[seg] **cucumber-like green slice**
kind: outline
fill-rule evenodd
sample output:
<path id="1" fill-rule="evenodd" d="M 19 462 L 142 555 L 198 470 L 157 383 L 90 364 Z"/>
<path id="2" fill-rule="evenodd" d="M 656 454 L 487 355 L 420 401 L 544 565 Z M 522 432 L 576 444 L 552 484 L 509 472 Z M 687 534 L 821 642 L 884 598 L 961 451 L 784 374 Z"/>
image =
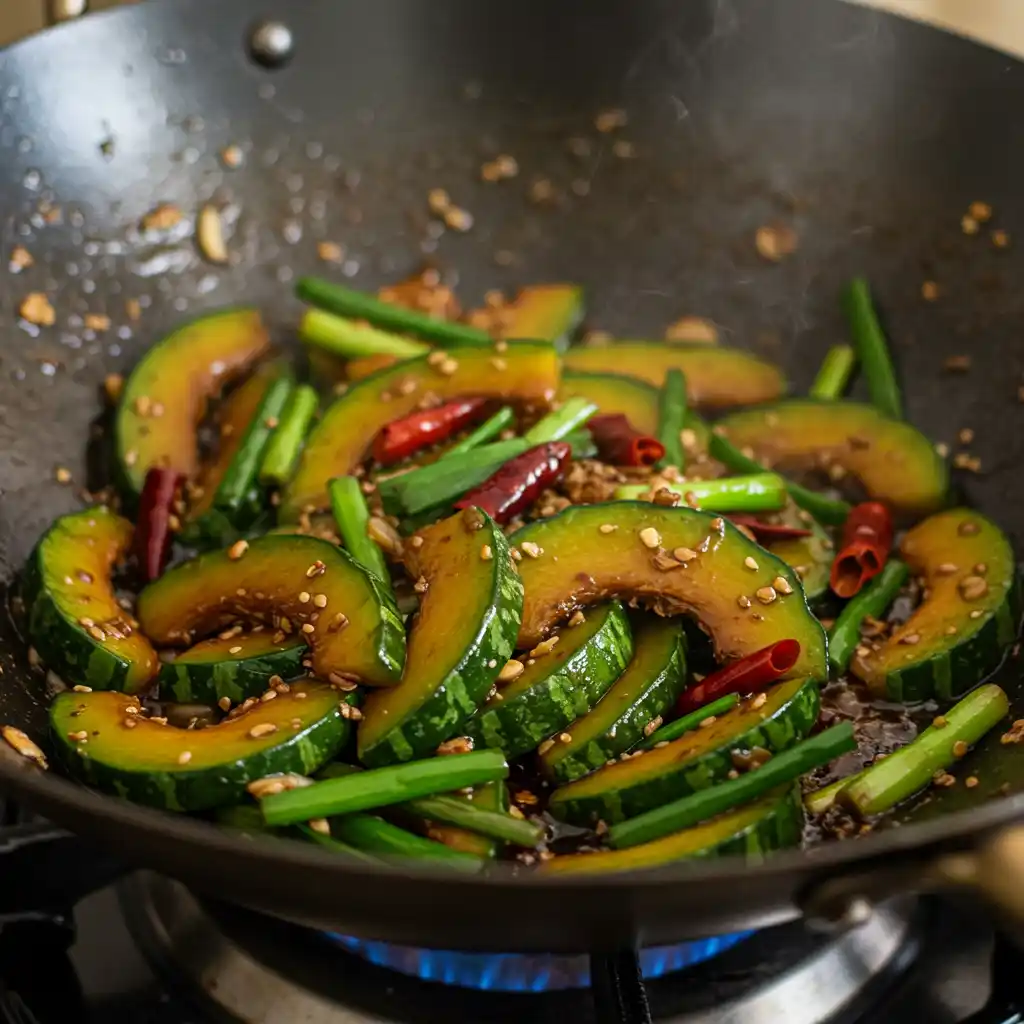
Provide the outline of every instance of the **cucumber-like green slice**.
<path id="1" fill-rule="evenodd" d="M 634 650 L 628 618 L 621 604 L 614 602 L 588 611 L 585 620 L 578 625 L 565 627 L 549 650 L 534 649 L 531 656 L 522 655 L 524 670 L 516 679 L 499 689 L 465 726 L 465 732 L 477 747 L 500 748 L 510 759 L 532 750 L 543 740 L 563 730 L 578 717 L 590 711 L 625 669 Z M 551 639 L 540 647 L 551 645 Z"/>
<path id="2" fill-rule="evenodd" d="M 303 674 L 302 662 L 308 651 L 305 643 L 292 637 L 276 641 L 273 629 L 247 633 L 235 637 L 217 638 L 202 641 L 163 664 L 158 677 L 162 697 L 182 703 L 196 702 L 216 705 L 224 698 L 237 705 L 250 696 L 259 696 L 268 689 L 270 677 L 277 676 L 286 681 Z"/>
<path id="3" fill-rule="evenodd" d="M 754 863 L 773 851 L 798 845 L 802 835 L 804 815 L 798 786 L 785 786 L 775 790 L 757 800 L 695 826 L 647 843 L 621 850 L 609 850 L 563 856 L 541 863 L 539 869 L 542 874 L 590 874 L 651 868 L 686 859 L 739 855 Z"/>
<path id="4" fill-rule="evenodd" d="M 135 697 L 115 692 L 61 693 L 50 706 L 50 722 L 55 744 L 69 771 L 86 783 L 138 803 L 174 811 L 198 811 L 236 803 L 245 796 L 246 784 L 269 775 L 290 772 L 309 775 L 337 753 L 349 733 L 349 722 L 340 712 L 339 694 L 325 684 L 306 679 L 272 701 L 262 702 L 213 726 L 188 731 L 145 718 Z"/>
<path id="5" fill-rule="evenodd" d="M 359 759 L 370 768 L 426 756 L 434 752 L 441 742 L 457 733 L 485 698 L 512 651 L 520 623 L 523 591 L 501 528 L 478 509 L 469 508 L 419 532 L 419 545 L 407 545 L 407 569 L 412 577 L 419 580 L 423 598 L 410 634 L 406 667 L 401 683 L 392 689 L 375 693 L 368 699 L 358 731 Z"/>
<path id="6" fill-rule="evenodd" d="M 134 533 L 130 522 L 99 506 L 58 518 L 38 543 L 26 567 L 23 588 L 30 641 L 48 667 L 70 685 L 87 685 L 95 689 L 117 689 L 135 693 L 144 688 L 159 668 L 156 652 L 130 613 L 119 605 L 111 579 L 112 569 L 128 555 Z"/>
<path id="7" fill-rule="evenodd" d="M 777 541 L 766 545 L 769 551 L 792 567 L 800 579 L 808 602 L 814 606 L 829 594 L 831 565 L 834 557 L 834 545 L 825 528 L 807 513 L 803 513 L 796 505 L 790 503 L 775 517 L 779 523 L 811 531 L 811 536 Z"/>
<path id="8" fill-rule="evenodd" d="M 569 742 L 556 742 L 546 747 L 540 757 L 542 771 L 560 782 L 569 782 L 588 774 L 639 743 L 651 728 L 657 728 L 662 714 L 673 705 L 686 683 L 685 644 L 679 621 L 648 618 L 634 634 L 634 656 L 623 673 L 590 712 L 567 727 L 565 731 L 571 738 Z"/>
<path id="9" fill-rule="evenodd" d="M 594 825 L 599 821 L 614 824 L 723 781 L 734 768 L 732 752 L 743 753 L 759 747 L 773 753 L 789 748 L 807 735 L 816 722 L 820 708 L 820 696 L 817 682 L 806 678 L 785 681 L 745 701 L 711 723 L 659 747 L 630 756 L 554 791 L 548 808 L 554 817 L 579 825 Z"/>

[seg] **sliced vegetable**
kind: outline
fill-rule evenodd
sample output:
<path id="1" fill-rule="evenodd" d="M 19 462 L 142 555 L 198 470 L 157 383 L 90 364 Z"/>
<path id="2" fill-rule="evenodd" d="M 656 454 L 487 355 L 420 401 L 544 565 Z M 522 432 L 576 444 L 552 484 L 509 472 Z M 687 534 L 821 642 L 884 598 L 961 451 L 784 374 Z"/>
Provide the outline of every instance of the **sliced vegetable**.
<path id="1" fill-rule="evenodd" d="M 658 480 L 657 487 L 678 495 L 691 507 L 701 507 L 708 511 L 729 512 L 774 511 L 783 508 L 786 502 L 786 480 L 774 473 L 759 473 L 745 476 L 728 477 L 710 480 L 691 480 L 678 483 Z M 651 485 L 623 485 L 616 489 L 615 498 L 622 500 L 637 499 L 651 497 Z"/>
<path id="2" fill-rule="evenodd" d="M 599 820 L 611 824 L 636 816 L 680 798 L 721 784 L 735 767 L 733 752 L 747 753 L 760 749 L 776 754 L 797 744 L 815 726 L 820 708 L 818 684 L 810 679 L 793 679 L 779 684 L 763 694 L 745 701 L 710 724 L 687 733 L 667 745 L 629 756 L 554 791 L 548 808 L 553 817 L 580 825 L 595 825 Z"/>
<path id="3" fill-rule="evenodd" d="M 311 386 L 303 384 L 295 387 L 281 416 L 279 425 L 272 435 L 263 454 L 258 476 L 260 483 L 269 486 L 281 486 L 289 480 L 297 464 L 306 436 L 318 410 L 319 400 L 317 393 Z"/>
<path id="4" fill-rule="evenodd" d="M 929 784 L 936 773 L 947 769 L 966 754 L 967 750 L 1006 717 L 1010 703 L 1004 691 L 994 684 L 986 684 L 974 690 L 941 716 L 942 725 L 932 724 L 905 746 L 891 753 L 862 772 L 838 792 L 837 799 L 864 818 L 884 813 Z"/>
<path id="5" fill-rule="evenodd" d="M 85 782 L 139 803 L 176 811 L 196 811 L 236 803 L 245 795 L 246 784 L 269 775 L 292 772 L 306 775 L 337 754 L 350 729 L 339 709 L 339 695 L 327 685 L 308 680 L 293 685 L 290 692 L 202 729 L 179 729 L 145 717 L 136 697 L 114 692 L 61 693 L 50 707 L 50 723 L 55 742 L 70 771 Z"/>
<path id="6" fill-rule="evenodd" d="M 652 466 L 664 456 L 665 446 L 655 437 L 643 433 L 632 426 L 622 413 L 596 415 L 586 424 L 596 444 L 600 458 L 613 465 L 624 466 Z"/>
<path id="7" fill-rule="evenodd" d="M 23 589 L 30 641 L 46 665 L 70 685 L 87 685 L 95 689 L 119 689 L 134 693 L 144 689 L 159 668 L 156 652 L 129 612 L 119 605 L 112 581 L 112 571 L 127 555 L 132 545 L 132 524 L 100 506 L 59 517 L 38 543 L 28 562 Z"/>
<path id="8" fill-rule="evenodd" d="M 666 372 L 660 398 L 658 430 L 658 436 L 665 450 L 664 455 L 659 464 L 662 467 L 670 465 L 680 469 L 685 468 L 685 452 L 681 440 L 682 432 L 686 424 L 688 408 L 687 401 L 686 378 L 678 368 L 671 368 Z"/>
<path id="9" fill-rule="evenodd" d="M 851 282 L 844 296 L 844 301 L 856 349 L 860 359 L 873 404 L 885 415 L 898 419 L 902 419 L 902 400 L 887 341 L 878 320 L 872 300 L 869 285 L 865 279 L 857 278 Z"/>
<path id="10" fill-rule="evenodd" d="M 143 590 L 139 597 L 137 613 L 145 633 L 159 645 L 190 644 L 194 637 L 212 634 L 239 621 L 271 623 L 283 636 L 300 636 L 310 645 L 312 668 L 320 678 L 355 678 L 370 685 L 387 686 L 398 680 L 405 657 L 405 634 L 402 620 L 382 582 L 334 544 L 308 536 L 278 534 L 238 543 L 227 550 L 211 552 L 177 566 Z"/>
<path id="11" fill-rule="evenodd" d="M 691 713 L 682 716 L 659 728 L 637 745 L 635 749 L 642 750 L 652 749 L 660 744 L 674 740 L 698 727 L 706 720 L 724 714 L 737 706 L 740 700 L 739 694 L 732 693 L 702 706 Z"/>
<path id="12" fill-rule="evenodd" d="M 789 673 L 800 657 L 800 643 L 792 639 L 783 639 L 717 670 L 684 692 L 677 703 L 676 709 L 679 714 L 687 714 L 704 705 L 731 693 L 744 694 L 759 692 Z"/>
<path id="13" fill-rule="evenodd" d="M 792 674 L 827 677 L 824 632 L 807 608 L 797 576 L 789 567 L 750 541 L 724 519 L 683 507 L 665 507 L 643 502 L 616 502 L 570 507 L 558 515 L 528 524 L 510 538 L 527 555 L 518 565 L 526 593 L 519 647 L 535 646 L 553 626 L 576 607 L 615 597 L 640 598 L 664 614 L 686 612 L 699 618 L 713 638 L 718 660 L 736 660 L 785 637 L 799 640 L 802 651 Z"/>
<path id="14" fill-rule="evenodd" d="M 475 449 L 497 437 L 505 430 L 511 428 L 515 421 L 515 414 L 511 407 L 504 406 L 481 424 L 460 441 L 453 445 L 440 456 L 440 461 Z"/>
<path id="15" fill-rule="evenodd" d="M 635 636 L 633 657 L 622 674 L 591 711 L 565 728 L 565 735 L 542 751 L 540 758 L 542 770 L 560 782 L 568 782 L 587 774 L 633 747 L 660 724 L 661 716 L 671 707 L 686 684 L 685 641 L 678 622 L 648 618 L 641 624 Z"/>
<path id="16" fill-rule="evenodd" d="M 508 343 L 496 370 L 493 360 L 498 358 L 493 348 L 467 348 L 450 357 L 440 352 L 405 361 L 359 382 L 329 406 L 309 438 L 296 473 L 283 494 L 279 514 L 283 521 L 294 520 L 305 510 L 320 511 L 328 506 L 326 487 L 328 479 L 350 473 L 362 460 L 378 431 L 392 420 L 415 410 L 428 392 L 443 400 L 469 395 L 528 403 L 547 403 L 557 392 L 560 371 L 554 347 L 539 343 Z"/>
<path id="17" fill-rule="evenodd" d="M 561 351 L 566 348 L 584 316 L 584 293 L 581 286 L 570 284 L 542 284 L 529 286 L 520 290 L 515 300 L 502 311 L 505 316 L 502 327 L 504 337 L 543 340 L 553 342 Z"/>
<path id="18" fill-rule="evenodd" d="M 518 846 L 533 848 L 544 838 L 544 828 L 539 824 L 498 811 L 486 809 L 463 797 L 447 795 L 438 795 L 417 798 L 409 801 L 407 805 L 410 810 L 428 820 L 454 825 L 490 838 L 506 841 Z"/>
<path id="19" fill-rule="evenodd" d="M 386 693 L 373 694 L 367 702 L 358 734 L 359 759 L 370 767 L 426 756 L 457 731 L 483 701 L 513 649 L 519 626 L 523 595 L 504 535 L 494 522 L 477 509 L 468 509 L 418 533 L 421 543 L 408 545 L 407 568 L 422 593 L 419 611 L 410 635 L 406 670 L 399 685 Z"/>
<path id="20" fill-rule="evenodd" d="M 797 786 L 784 786 L 752 802 L 697 825 L 653 841 L 621 850 L 610 850 L 557 857 L 540 865 L 540 874 L 585 874 L 632 870 L 654 867 L 684 859 L 742 854 L 748 861 L 756 862 L 769 852 L 799 845 L 803 827 L 803 815 Z"/>
<path id="21" fill-rule="evenodd" d="M 320 279 L 305 277 L 297 282 L 296 293 L 301 300 L 338 316 L 361 320 L 383 330 L 409 334 L 435 343 L 489 346 L 492 338 L 484 331 L 461 323 L 440 319 L 418 311 L 383 301 L 371 295 Z"/>
<path id="22" fill-rule="evenodd" d="M 791 784 L 802 774 L 829 762 L 840 755 L 857 748 L 852 725 L 848 720 L 804 740 L 792 748 L 775 754 L 767 761 L 739 776 L 647 812 L 630 820 L 613 825 L 609 830 L 607 840 L 614 848 L 622 849 L 653 841 L 677 831 L 694 825 L 762 796 L 776 787 Z"/>
<path id="23" fill-rule="evenodd" d="M 506 778 L 508 767 L 501 751 L 485 750 L 463 754 L 436 757 L 404 764 L 374 769 L 316 782 L 312 785 L 284 791 L 263 798 L 261 803 L 266 823 L 273 825 L 285 825 L 326 817 L 349 815 L 359 811 L 401 803 L 418 797 L 447 792 Z"/>
<path id="24" fill-rule="evenodd" d="M 426 822 L 426 833 L 428 837 L 451 848 L 489 859 L 494 859 L 504 844 L 488 837 L 455 826 L 434 822 Z M 460 794 L 454 798 L 471 803 L 481 809 L 495 813 L 508 814 L 510 803 L 506 782 L 492 782 L 475 788 L 468 793 Z"/>
<path id="25" fill-rule="evenodd" d="M 833 347 L 828 351 L 817 376 L 809 391 L 809 397 L 821 400 L 835 400 L 841 398 L 847 387 L 857 359 L 854 349 L 846 344 Z"/>
<path id="26" fill-rule="evenodd" d="M 617 602 L 592 610 L 583 622 L 564 628 L 559 634 L 503 667 L 504 676 L 509 679 L 465 725 L 465 732 L 475 745 L 499 748 L 511 759 L 532 750 L 542 741 L 564 729 L 578 717 L 587 713 L 601 698 L 628 664 L 633 648 L 628 619 L 621 605 Z"/>
<path id="27" fill-rule="evenodd" d="M 848 667 L 856 647 L 861 644 L 861 625 L 868 616 L 879 619 L 895 599 L 908 578 L 909 572 L 907 564 L 897 559 L 890 559 L 880 573 L 853 599 L 847 603 L 840 613 L 829 633 L 829 661 L 836 675 L 842 675 Z"/>
<path id="28" fill-rule="evenodd" d="M 1012 547 L 998 526 L 975 511 L 959 508 L 942 512 L 923 521 L 906 534 L 899 549 L 913 576 L 923 578 L 925 591 L 922 601 L 910 617 L 882 642 L 860 646 L 853 659 L 852 672 L 866 683 L 874 695 L 907 702 L 955 699 L 995 669 L 1016 635 L 1021 606 L 1019 584 Z"/>
<path id="29" fill-rule="evenodd" d="M 299 337 L 307 344 L 315 346 L 333 355 L 348 359 L 380 356 L 401 359 L 414 357 L 425 354 L 429 349 L 428 345 L 377 329 L 365 322 L 348 319 L 317 309 L 308 309 L 304 313 L 299 325 Z"/>
<path id="30" fill-rule="evenodd" d="M 503 524 L 530 507 L 542 492 L 562 476 L 572 453 L 571 445 L 563 441 L 553 441 L 530 449 L 510 460 L 479 486 L 471 490 L 454 505 L 458 509 L 480 508 L 496 521 Z"/>
<path id="31" fill-rule="evenodd" d="M 178 471 L 186 478 L 194 477 L 198 468 L 198 427 L 206 411 L 207 402 L 218 395 L 222 387 L 245 372 L 267 351 L 271 342 L 258 312 L 252 309 L 230 309 L 205 316 L 180 327 L 146 353 L 124 385 L 115 422 L 116 452 L 122 482 L 132 497 L 140 493 L 148 470 L 155 465 Z"/>
<path id="32" fill-rule="evenodd" d="M 372 450 L 375 461 L 385 466 L 399 462 L 418 451 L 444 440 L 481 419 L 486 407 L 486 400 L 481 398 L 463 398 L 423 410 L 419 410 L 391 422 L 384 427 L 375 439 Z"/>
<path id="33" fill-rule="evenodd" d="M 223 699 L 237 705 L 249 697 L 260 696 L 268 690 L 272 676 L 287 681 L 303 674 L 302 662 L 307 653 L 306 643 L 292 637 L 278 640 L 272 631 L 219 637 L 200 642 L 161 666 L 158 678 L 162 695 L 167 699 L 183 703 L 219 704 Z"/>
<path id="34" fill-rule="evenodd" d="M 171 530 L 170 526 L 174 502 L 182 478 L 177 471 L 155 466 L 147 472 L 139 502 L 138 519 L 134 540 L 136 559 L 140 576 L 144 582 L 150 582 L 161 574 L 169 556 L 171 543 Z"/>
<path id="35" fill-rule="evenodd" d="M 745 518 L 730 516 L 733 522 L 742 523 L 752 530 L 760 543 L 778 557 L 794 568 L 801 580 L 806 597 L 812 606 L 827 595 L 834 552 L 834 544 L 827 531 L 812 517 L 798 508 L 795 503 L 790 503 L 777 514 L 779 532 L 774 538 L 770 532 L 763 532 L 765 527 L 753 525 Z M 788 529 L 793 534 L 788 538 L 781 532 Z M 800 535 L 806 526 L 806 535 Z"/>
<path id="36" fill-rule="evenodd" d="M 657 433 L 659 422 L 659 405 L 661 392 L 657 387 L 637 377 L 619 373 L 589 372 L 565 369 L 562 376 L 562 386 L 560 394 L 562 398 L 579 397 L 593 403 L 601 414 L 622 413 L 639 430 L 649 434 Z"/>
<path id="37" fill-rule="evenodd" d="M 437 864 L 461 871 L 474 872 L 481 870 L 485 863 L 483 858 L 411 833 L 377 816 L 368 814 L 354 814 L 331 821 L 331 834 L 357 850 L 379 857 L 404 859 Z"/>
<path id="38" fill-rule="evenodd" d="M 715 425 L 735 447 L 752 450 L 753 458 L 785 473 L 797 469 L 827 470 L 839 476 L 848 474 L 856 478 L 871 498 L 887 503 L 897 514 L 920 515 L 936 510 L 944 503 L 948 486 L 946 465 L 927 438 L 908 424 L 889 418 L 871 406 L 845 401 L 820 402 L 808 399 L 795 399 L 773 405 L 731 414 Z M 809 507 L 815 516 L 830 521 Z M 792 489 L 793 498 L 804 505 Z M 719 456 L 713 445 L 712 456 Z"/>
<path id="39" fill-rule="evenodd" d="M 369 535 L 370 514 L 359 482 L 355 477 L 347 476 L 331 480 L 328 486 L 332 510 L 339 533 L 346 548 L 355 560 L 366 569 L 373 573 L 391 590 L 390 573 L 381 548 Z"/>
<path id="40" fill-rule="evenodd" d="M 669 369 L 677 369 L 685 374 L 689 403 L 700 408 L 719 408 L 773 401 L 785 392 L 785 382 L 777 366 L 741 350 L 703 344 L 687 344 L 626 341 L 604 346 L 579 346 L 571 348 L 564 356 L 566 368 L 577 371 L 614 373 L 624 369 L 660 388 Z"/>
<path id="41" fill-rule="evenodd" d="M 841 544 L 831 568 L 830 583 L 832 590 L 840 597 L 848 599 L 858 593 L 865 583 L 879 573 L 887 560 L 892 545 L 894 530 L 892 520 L 886 507 L 878 502 L 864 502 L 853 508 L 843 528 Z"/>

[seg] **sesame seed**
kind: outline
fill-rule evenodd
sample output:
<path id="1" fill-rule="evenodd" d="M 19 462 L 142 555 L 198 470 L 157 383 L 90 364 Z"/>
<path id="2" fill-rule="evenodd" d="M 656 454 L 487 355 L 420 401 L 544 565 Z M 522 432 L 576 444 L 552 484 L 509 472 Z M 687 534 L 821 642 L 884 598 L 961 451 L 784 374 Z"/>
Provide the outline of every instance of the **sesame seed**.
<path id="1" fill-rule="evenodd" d="M 968 751 L 968 745 L 964 740 L 959 740 L 954 743 L 952 750 L 953 755 L 958 759 L 964 757 Z"/>
<path id="2" fill-rule="evenodd" d="M 423 546 L 424 541 L 423 536 L 415 535 L 407 542 L 412 549 L 417 549 Z"/>
<path id="3" fill-rule="evenodd" d="M 639 537 L 643 545 L 650 549 L 654 549 L 660 546 L 661 542 L 661 537 L 658 531 L 652 527 L 646 527 L 639 532 Z"/>
<path id="4" fill-rule="evenodd" d="M 74 692 L 85 693 L 92 692 L 92 688 L 88 686 L 80 684 L 75 684 L 72 688 Z"/>
<path id="5" fill-rule="evenodd" d="M 789 595 L 793 593 L 793 588 L 787 579 L 781 576 L 777 576 L 773 582 L 773 586 L 778 593 L 785 595 Z"/>
<path id="6" fill-rule="evenodd" d="M 605 523 L 599 526 L 599 532 L 606 535 L 612 533 L 618 529 L 618 525 Z"/>
<path id="7" fill-rule="evenodd" d="M 744 565 L 749 569 L 756 571 L 759 567 L 757 561 L 753 557 L 747 556 L 744 560 Z"/>
<path id="8" fill-rule="evenodd" d="M 932 724 L 935 728 L 940 729 L 944 728 L 948 725 L 948 721 L 946 717 L 942 715 L 934 717 Z"/>
<path id="9" fill-rule="evenodd" d="M 315 832 L 328 836 L 331 834 L 330 825 L 327 819 L 324 818 L 310 819 L 307 824 Z"/>
<path id="10" fill-rule="evenodd" d="M 566 732 L 561 732 L 558 737 L 559 742 L 563 744 L 570 744 L 572 741 L 572 737 L 570 733 Z"/>
<path id="11" fill-rule="evenodd" d="M 760 602 L 766 605 L 770 604 L 776 600 L 777 594 L 773 586 L 766 586 L 755 591 L 755 595 Z"/>
<path id="12" fill-rule="evenodd" d="M 510 659 L 502 668 L 498 675 L 498 681 L 504 683 L 510 682 L 519 677 L 525 669 L 524 665 L 521 661 L 514 659 Z"/>
<path id="13" fill-rule="evenodd" d="M 104 641 L 106 638 L 106 634 L 101 627 L 94 625 L 87 629 L 90 636 L 99 641 Z"/>
<path id="14" fill-rule="evenodd" d="M 184 765 L 190 762 L 192 758 L 192 753 L 186 750 L 181 752 L 178 757 L 176 762 L 180 765 Z"/>
<path id="15" fill-rule="evenodd" d="M 480 550 L 480 559 L 484 561 L 492 560 L 493 556 L 492 546 L 484 544 Z"/>
<path id="16" fill-rule="evenodd" d="M 751 703 L 751 707 L 754 709 L 759 709 L 766 703 L 768 696 L 764 691 L 755 696 Z"/>
<path id="17" fill-rule="evenodd" d="M 673 557 L 677 560 L 685 563 L 694 560 L 698 557 L 698 553 L 695 551 L 686 547 L 676 547 L 672 553 Z"/>
<path id="18" fill-rule="evenodd" d="M 332 633 L 337 632 L 347 626 L 349 621 L 347 616 L 341 612 L 337 612 L 334 616 L 328 628 L 328 632 Z"/>
<path id="19" fill-rule="evenodd" d="M 577 609 L 573 614 L 568 621 L 568 626 L 573 627 L 583 624 L 586 620 L 584 612 L 580 609 Z"/>
<path id="20" fill-rule="evenodd" d="M 4 725 L 0 731 L 0 736 L 20 755 L 36 763 L 39 767 L 46 769 L 48 765 L 44 752 L 25 732 L 11 725 Z"/>
<path id="21" fill-rule="evenodd" d="M 278 692 L 274 689 L 269 689 L 263 693 L 260 698 L 261 703 L 266 703 L 274 699 L 278 696 Z"/>
<path id="22" fill-rule="evenodd" d="M 277 731 L 277 725 L 269 722 L 265 722 L 253 726 L 248 732 L 249 738 L 257 739 L 271 735 Z"/>
<path id="23" fill-rule="evenodd" d="M 322 609 L 327 607 L 328 603 L 328 598 L 326 594 L 320 593 L 313 596 L 313 603 L 315 607 Z"/>
<path id="24" fill-rule="evenodd" d="M 530 657 L 534 658 L 541 657 L 551 652 L 558 643 L 561 638 L 557 634 L 537 644 L 529 653 Z"/>
<path id="25" fill-rule="evenodd" d="M 311 595 L 307 591 L 303 591 L 299 593 L 298 598 L 299 602 L 304 604 L 307 603 L 311 600 Z"/>
<path id="26" fill-rule="evenodd" d="M 360 709 L 350 704 L 346 700 L 339 703 L 339 710 L 343 719 L 357 721 L 363 719 L 363 714 Z"/>
<path id="27" fill-rule="evenodd" d="M 301 625 L 301 631 L 306 634 L 311 634 L 315 632 L 315 626 L 308 622 Z"/>
<path id="28" fill-rule="evenodd" d="M 958 566 L 953 563 L 946 562 L 937 566 L 936 572 L 940 575 L 952 575 L 958 571 Z"/>
<path id="29" fill-rule="evenodd" d="M 67 734 L 68 739 L 77 743 L 86 742 L 88 739 L 88 732 L 85 730 L 80 730 L 78 731 L 74 731 Z"/>
<path id="30" fill-rule="evenodd" d="M 979 784 L 979 779 L 975 776 L 970 776 L 965 779 L 965 784 L 966 788 L 973 789 Z"/>
<path id="31" fill-rule="evenodd" d="M 976 600 L 985 596 L 988 592 L 989 588 L 985 579 L 977 575 L 969 575 L 960 581 L 958 589 L 962 598 L 966 601 Z"/>
<path id="32" fill-rule="evenodd" d="M 230 710 L 231 706 L 231 699 L 226 696 L 222 696 L 218 701 L 218 705 L 221 710 L 226 712 Z"/>
<path id="33" fill-rule="evenodd" d="M 541 547 L 535 543 L 530 541 L 525 541 L 520 544 L 520 550 L 532 559 L 538 559 L 543 552 Z"/>
<path id="34" fill-rule="evenodd" d="M 980 576 L 984 576 L 988 572 L 988 567 L 986 563 L 980 562 L 975 565 L 973 569 L 974 573 Z"/>
<path id="35" fill-rule="evenodd" d="M 306 570 L 306 578 L 314 578 L 324 574 L 326 571 L 326 566 L 322 561 L 317 560 Z"/>
<path id="36" fill-rule="evenodd" d="M 229 648 L 229 654 L 237 654 L 242 652 L 243 648 L 240 644 Z"/>
<path id="37" fill-rule="evenodd" d="M 958 534 L 962 536 L 969 536 L 978 534 L 980 532 L 980 528 L 977 523 L 969 520 L 965 520 L 958 525 Z"/>
<path id="38" fill-rule="evenodd" d="M 751 607 L 751 603 L 750 598 L 744 595 L 738 596 L 737 602 L 739 606 L 744 609 L 747 609 Z"/>
<path id="39" fill-rule="evenodd" d="M 920 634 L 912 633 L 902 636 L 899 640 L 900 643 L 910 645 L 915 645 L 920 642 L 921 638 Z"/>
<path id="40" fill-rule="evenodd" d="M 248 542 L 244 539 L 240 539 L 233 544 L 227 551 L 228 558 L 231 560 L 237 560 L 241 559 L 249 548 Z"/>
<path id="41" fill-rule="evenodd" d="M 429 588 L 429 584 L 425 577 L 421 575 L 415 582 L 413 588 L 418 593 L 426 593 Z"/>
<path id="42" fill-rule="evenodd" d="M 72 473 L 65 467 L 59 466 L 55 469 L 54 476 L 56 481 L 61 484 L 69 484 L 72 480 Z"/>
<path id="43" fill-rule="evenodd" d="M 978 619 L 984 614 L 982 610 L 978 609 L 973 609 L 969 614 L 970 619 Z"/>

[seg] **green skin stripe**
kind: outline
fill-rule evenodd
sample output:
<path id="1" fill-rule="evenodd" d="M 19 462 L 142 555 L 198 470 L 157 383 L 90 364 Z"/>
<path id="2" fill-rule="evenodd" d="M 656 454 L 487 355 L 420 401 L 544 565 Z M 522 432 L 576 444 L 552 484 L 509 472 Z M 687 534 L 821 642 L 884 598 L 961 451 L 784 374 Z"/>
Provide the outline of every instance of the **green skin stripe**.
<path id="1" fill-rule="evenodd" d="M 575 794 L 571 785 L 553 792 L 549 809 L 554 817 L 581 826 L 593 826 L 599 821 L 614 824 L 713 785 L 725 779 L 733 768 L 731 751 L 762 747 L 773 753 L 788 749 L 806 736 L 817 721 L 820 705 L 819 684 L 807 679 L 783 705 L 755 726 L 741 729 L 709 749 L 681 763 L 675 763 L 663 774 L 629 781 L 619 778 L 617 787 L 580 795 Z M 599 779 L 599 772 L 581 781 L 590 782 Z"/>
<path id="2" fill-rule="evenodd" d="M 501 701 L 493 699 L 466 725 L 466 733 L 473 741 L 475 746 L 502 749 L 508 758 L 517 757 L 535 748 L 542 740 L 564 729 L 578 717 L 590 711 L 624 670 L 632 654 L 632 641 L 628 619 L 621 605 L 617 603 L 589 611 L 587 640 L 566 658 L 556 661 L 558 668 L 513 696 L 506 692 Z M 573 643 L 572 629 L 583 630 L 585 625 L 563 629 L 561 643 Z"/>
<path id="3" fill-rule="evenodd" d="M 161 693 L 164 698 L 183 703 L 193 702 L 215 704 L 226 697 L 235 705 L 252 696 L 259 696 L 267 690 L 269 678 L 276 675 L 287 681 L 304 673 L 302 662 L 309 650 L 300 641 L 287 649 L 252 657 L 226 658 L 214 661 L 189 661 L 181 658 L 163 665 L 158 677 Z"/>

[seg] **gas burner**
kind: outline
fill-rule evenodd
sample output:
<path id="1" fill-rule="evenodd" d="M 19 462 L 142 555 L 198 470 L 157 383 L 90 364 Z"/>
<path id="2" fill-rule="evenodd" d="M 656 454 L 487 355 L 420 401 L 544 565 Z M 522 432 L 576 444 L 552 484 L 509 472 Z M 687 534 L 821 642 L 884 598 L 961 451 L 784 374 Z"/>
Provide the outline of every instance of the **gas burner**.
<path id="1" fill-rule="evenodd" d="M 133 935 L 161 973 L 223 1019 L 271 1024 L 416 1024 L 451 1019 L 470 1023 L 590 1024 L 595 1018 L 589 991 L 578 989 L 509 992 L 483 991 L 415 977 L 369 962 L 370 951 L 385 956 L 384 944 L 370 943 L 355 954 L 337 939 L 196 898 L 180 884 L 143 872 L 121 886 L 121 903 Z M 781 926 L 747 937 L 729 936 L 731 947 L 707 960 L 648 982 L 653 1018 L 662 1024 L 826 1024 L 907 969 L 918 947 L 915 906 L 903 904 L 882 908 L 866 924 L 837 938 L 814 935 L 798 924 Z M 421 962 L 444 963 L 439 951 L 411 951 Z M 386 947 L 394 964 L 397 947 Z"/>

